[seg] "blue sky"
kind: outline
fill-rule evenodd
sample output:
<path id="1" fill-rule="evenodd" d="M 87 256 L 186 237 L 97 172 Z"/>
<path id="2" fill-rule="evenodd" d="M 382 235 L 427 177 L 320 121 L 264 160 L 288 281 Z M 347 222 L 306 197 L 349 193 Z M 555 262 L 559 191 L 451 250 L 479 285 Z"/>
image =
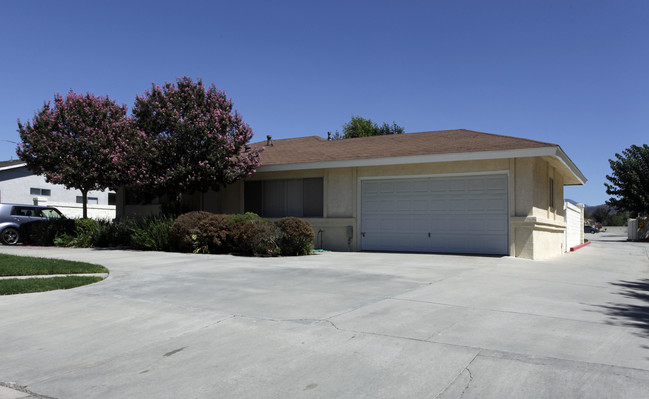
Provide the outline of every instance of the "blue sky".
<path id="1" fill-rule="evenodd" d="M 54 93 L 85 92 L 108 96 L 131 107 L 137 94 L 141 94 L 154 83 L 159 84 L 187 75 L 224 90 L 255 133 L 255 142 L 269 134 L 278 139 L 336 132 L 353 115 L 401 125 L 408 132 L 462 128 L 527 138 L 559 144 L 589 180 L 585 187 L 567 187 L 565 197 L 592 205 L 601 204 L 608 198 L 603 184 L 610 169 L 607 160 L 631 145 L 649 142 L 649 1 L 465 1 L 235 1 L 110 1 L 26 1 L 4 2 L 0 16 L 0 79 L 0 161 L 15 157 L 15 145 L 6 141 L 19 141 L 16 120 L 27 121 Z"/>

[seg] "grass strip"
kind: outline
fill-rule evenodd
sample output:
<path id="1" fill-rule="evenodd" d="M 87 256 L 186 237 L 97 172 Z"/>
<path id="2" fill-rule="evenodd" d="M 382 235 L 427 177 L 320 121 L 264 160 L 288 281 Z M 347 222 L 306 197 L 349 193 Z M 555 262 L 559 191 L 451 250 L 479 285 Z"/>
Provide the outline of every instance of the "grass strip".
<path id="1" fill-rule="evenodd" d="M 29 276 L 40 275 L 63 274 L 103 273 L 109 273 L 108 269 L 102 266 L 83 262 L 69 261 L 65 260 L 15 256 L 15 255 L 0 254 L 0 276 Z"/>
<path id="2" fill-rule="evenodd" d="M 88 276 L 68 276 L 66 277 L 36 278 L 20 279 L 8 279 L 0 280 L 0 295 L 10 295 L 26 293 L 42 292 L 63 289 L 69 289 L 102 281 L 104 277 Z"/>

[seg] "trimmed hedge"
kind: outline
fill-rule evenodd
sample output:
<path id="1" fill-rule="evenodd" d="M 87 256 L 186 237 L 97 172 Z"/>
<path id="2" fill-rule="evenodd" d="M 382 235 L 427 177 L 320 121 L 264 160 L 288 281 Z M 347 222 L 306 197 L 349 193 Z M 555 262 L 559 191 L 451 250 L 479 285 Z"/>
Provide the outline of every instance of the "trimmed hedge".
<path id="1" fill-rule="evenodd" d="M 115 222 L 87 219 L 64 219 L 30 223 L 21 227 L 20 233 L 24 242 L 39 245 L 53 245 L 71 247 L 99 247 L 122 246 L 143 250 L 172 251 L 215 254 L 232 253 L 253 256 L 287 256 L 306 255 L 311 253 L 314 234 L 310 224 L 302 219 L 291 217 L 284 218 L 276 222 L 272 222 L 252 213 L 229 215 L 215 214 L 203 211 L 194 211 L 180 215 L 177 219 L 169 216 L 155 216 L 127 222 Z"/>
<path id="2" fill-rule="evenodd" d="M 194 249 L 194 244 L 195 240 L 191 237 L 197 233 L 197 227 L 201 220 L 203 220 L 212 214 L 204 211 L 194 211 L 188 213 L 182 214 L 177 218 L 171 227 L 169 233 L 169 237 L 171 244 L 172 250 L 183 252 L 192 252 Z"/>
<path id="3" fill-rule="evenodd" d="M 280 251 L 278 243 L 280 232 L 278 228 L 272 222 L 266 221 L 257 221 L 255 222 L 239 222 L 230 226 L 230 232 L 233 243 L 233 252 L 250 256 L 265 256 L 278 255 Z"/>
<path id="4" fill-rule="evenodd" d="M 245 255 L 262 256 L 282 255 L 287 256 L 306 255 L 311 253 L 314 234 L 310 224 L 302 219 L 291 217 L 285 218 L 273 223 L 253 213 L 227 215 L 215 214 L 199 211 L 180 215 L 172 227 L 172 236 L 176 243 L 175 249 L 181 252 L 208 253 L 214 254 L 225 253 L 233 253 Z"/>
<path id="5" fill-rule="evenodd" d="M 210 214 L 198 222 L 193 234 L 193 253 L 210 253 L 214 254 L 223 253 L 229 253 L 232 247 L 228 241 L 230 224 L 227 216 L 218 214 Z"/>
<path id="6" fill-rule="evenodd" d="M 310 254 L 313 249 L 312 243 L 315 236 L 311 224 L 304 220 L 294 217 L 286 217 L 276 222 L 276 224 L 282 233 L 279 240 L 280 254 L 286 256 L 293 256 L 306 255 Z"/>

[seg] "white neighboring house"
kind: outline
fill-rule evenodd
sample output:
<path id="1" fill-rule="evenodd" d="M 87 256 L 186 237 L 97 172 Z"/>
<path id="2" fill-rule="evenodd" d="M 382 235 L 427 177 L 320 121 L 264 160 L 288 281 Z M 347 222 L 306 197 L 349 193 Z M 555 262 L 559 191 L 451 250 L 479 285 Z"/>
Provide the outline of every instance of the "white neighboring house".
<path id="1" fill-rule="evenodd" d="M 82 193 L 78 190 L 70 190 L 61 185 L 52 184 L 45 181 L 45 177 L 36 175 L 27 169 L 26 164 L 20 160 L 11 160 L 7 161 L 0 161 L 0 203 L 28 204 L 53 206 L 60 210 L 66 217 L 71 218 L 82 217 Z M 88 196 L 88 218 L 113 220 L 116 216 L 115 195 L 114 191 L 89 191 Z"/>

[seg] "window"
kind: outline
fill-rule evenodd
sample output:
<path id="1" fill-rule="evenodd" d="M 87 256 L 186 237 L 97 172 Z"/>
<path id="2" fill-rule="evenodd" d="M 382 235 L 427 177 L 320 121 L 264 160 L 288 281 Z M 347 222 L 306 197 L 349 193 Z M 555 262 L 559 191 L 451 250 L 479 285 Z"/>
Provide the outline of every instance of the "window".
<path id="1" fill-rule="evenodd" d="M 260 181 L 249 181 L 244 184 L 244 207 L 246 212 L 253 212 L 264 217 L 283 217 L 287 216 L 306 217 L 323 217 L 323 178 L 306 178 L 304 179 L 287 179 Z"/>
<path id="2" fill-rule="evenodd" d="M 108 205 L 116 205 L 117 203 L 116 197 L 116 193 L 110 193 L 109 191 L 108 196 Z"/>
<path id="3" fill-rule="evenodd" d="M 30 195 L 45 196 L 51 196 L 51 190 L 49 189 L 34 188 L 30 188 Z"/>
<path id="4" fill-rule="evenodd" d="M 98 197 L 87 197 L 87 204 L 98 204 Z M 76 203 L 83 203 L 83 197 L 81 196 L 77 196 L 76 199 Z"/>
<path id="5" fill-rule="evenodd" d="M 41 211 L 39 208 L 35 207 L 18 206 L 14 206 L 12 209 L 11 214 L 17 216 L 37 217 L 41 217 Z"/>
<path id="6" fill-rule="evenodd" d="M 49 208 L 45 208 L 47 209 L 42 209 L 42 216 L 47 218 L 54 219 L 58 219 L 63 218 L 63 216 L 57 209 Z"/>
<path id="7" fill-rule="evenodd" d="M 549 180 L 549 207 L 550 209 L 554 209 L 555 208 L 554 197 L 554 180 L 555 179 L 551 178 Z"/>

